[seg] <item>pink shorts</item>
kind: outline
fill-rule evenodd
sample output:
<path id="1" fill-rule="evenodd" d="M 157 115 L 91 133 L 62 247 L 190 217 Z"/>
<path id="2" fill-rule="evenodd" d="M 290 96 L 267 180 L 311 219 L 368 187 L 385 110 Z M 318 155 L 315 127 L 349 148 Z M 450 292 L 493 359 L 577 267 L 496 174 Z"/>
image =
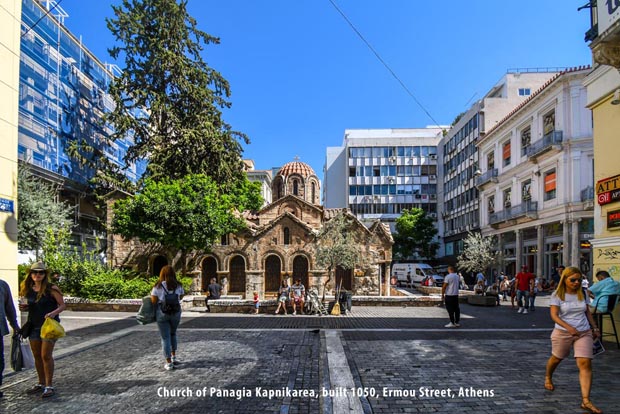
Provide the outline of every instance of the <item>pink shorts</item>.
<path id="1" fill-rule="evenodd" d="M 572 336 L 567 331 L 555 328 L 551 334 L 552 350 L 552 354 L 559 359 L 564 359 L 569 356 L 571 347 L 573 347 L 573 353 L 575 358 L 593 358 L 593 339 L 591 330 L 579 332 L 579 336 Z"/>

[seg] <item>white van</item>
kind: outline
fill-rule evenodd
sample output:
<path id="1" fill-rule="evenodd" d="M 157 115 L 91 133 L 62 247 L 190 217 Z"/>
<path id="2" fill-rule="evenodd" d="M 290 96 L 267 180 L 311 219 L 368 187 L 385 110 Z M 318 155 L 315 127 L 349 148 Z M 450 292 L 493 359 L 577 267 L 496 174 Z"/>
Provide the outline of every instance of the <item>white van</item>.
<path id="1" fill-rule="evenodd" d="M 397 263 L 392 265 L 392 278 L 396 278 L 396 285 L 407 285 L 408 281 L 407 275 L 411 273 L 412 282 L 415 284 L 421 284 L 426 277 L 432 276 L 435 281 L 435 285 L 441 287 L 443 283 L 443 279 L 433 267 L 427 264 L 421 263 Z"/>

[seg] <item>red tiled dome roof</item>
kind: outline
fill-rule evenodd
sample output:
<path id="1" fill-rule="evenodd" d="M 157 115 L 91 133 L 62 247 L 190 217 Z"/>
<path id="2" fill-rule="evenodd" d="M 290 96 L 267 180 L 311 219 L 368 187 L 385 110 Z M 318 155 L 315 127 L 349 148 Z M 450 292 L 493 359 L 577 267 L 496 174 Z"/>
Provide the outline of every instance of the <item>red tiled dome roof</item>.
<path id="1" fill-rule="evenodd" d="M 300 174 L 303 178 L 307 178 L 312 175 L 316 175 L 313 169 L 307 164 L 303 162 L 297 161 L 293 161 L 288 163 L 281 167 L 277 174 L 285 177 L 289 176 L 293 174 Z"/>

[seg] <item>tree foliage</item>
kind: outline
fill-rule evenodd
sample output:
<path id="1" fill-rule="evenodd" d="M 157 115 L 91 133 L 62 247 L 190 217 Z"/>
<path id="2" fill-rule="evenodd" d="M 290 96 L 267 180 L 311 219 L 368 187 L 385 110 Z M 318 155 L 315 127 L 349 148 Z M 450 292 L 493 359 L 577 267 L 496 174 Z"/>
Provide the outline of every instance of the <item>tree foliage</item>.
<path id="1" fill-rule="evenodd" d="M 18 168 L 18 210 L 19 214 L 18 227 L 18 247 L 22 250 L 34 250 L 38 256 L 48 232 L 57 234 L 63 231 L 69 231 L 73 225 L 72 217 L 73 207 L 58 201 L 59 188 L 32 175 L 31 170 L 25 164 L 20 164 Z"/>
<path id="2" fill-rule="evenodd" d="M 500 253 L 494 250 L 495 240 L 490 237 L 484 237 L 479 233 L 472 233 L 470 232 L 464 240 L 464 248 L 458 259 L 458 267 L 471 272 L 482 272 L 498 261 Z"/>
<path id="3" fill-rule="evenodd" d="M 352 236 L 352 218 L 343 210 L 334 217 L 324 223 L 317 236 L 317 245 L 316 260 L 318 265 L 328 269 L 328 278 L 324 284 L 323 289 L 322 300 L 325 300 L 325 292 L 327 284 L 331 281 L 332 275 L 338 266 L 347 269 L 353 269 L 358 261 L 359 252 L 356 244 Z"/>
<path id="4" fill-rule="evenodd" d="M 221 109 L 230 107 L 230 86 L 224 77 L 206 64 L 201 55 L 206 46 L 219 44 L 219 39 L 198 29 L 196 20 L 187 13 L 187 0 L 123 0 L 119 6 L 113 6 L 115 17 L 107 19 L 107 26 L 119 44 L 109 50 L 112 57 L 125 59 L 122 74 L 111 83 L 109 91 L 116 105 L 114 111 L 106 115 L 106 120 L 115 127 L 115 137 L 132 135 L 135 143 L 128 150 L 125 161 L 129 162 L 149 158 L 146 175 L 156 181 L 166 177 L 177 179 L 189 174 L 205 174 L 226 190 L 244 177 L 241 142 L 249 143 L 247 136 L 234 130 L 222 120 Z"/>
<path id="5" fill-rule="evenodd" d="M 222 235 L 240 230 L 245 224 L 237 211 L 259 208 L 262 200 L 256 186 L 244 182 L 230 194 L 221 194 L 215 182 L 205 175 L 189 175 L 182 179 L 176 180 L 163 178 L 159 182 L 148 178 L 142 191 L 134 196 L 116 202 L 113 209 L 112 231 L 127 239 L 137 238 L 144 242 L 152 242 L 181 251 L 183 255 L 183 273 L 185 274 L 185 254 L 191 249 L 208 249 L 214 241 Z"/>
<path id="6" fill-rule="evenodd" d="M 413 208 L 408 210 L 404 210 L 399 218 L 396 219 L 396 231 L 398 233 L 394 235 L 395 244 L 393 250 L 395 254 L 399 254 L 402 258 L 411 257 L 414 253 L 418 253 L 421 257 L 430 259 L 435 257 L 439 244 L 433 241 L 438 232 L 432 219 L 420 208 Z"/>

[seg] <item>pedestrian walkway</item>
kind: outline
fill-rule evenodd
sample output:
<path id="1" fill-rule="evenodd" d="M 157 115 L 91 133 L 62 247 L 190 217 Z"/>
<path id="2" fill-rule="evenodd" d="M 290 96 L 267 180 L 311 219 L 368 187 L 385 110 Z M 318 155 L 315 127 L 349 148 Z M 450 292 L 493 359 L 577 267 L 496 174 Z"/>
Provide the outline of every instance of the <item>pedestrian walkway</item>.
<path id="1" fill-rule="evenodd" d="M 507 307 L 484 308 L 463 305 L 462 329 L 443 329 L 447 316 L 444 308 L 354 308 L 352 316 L 340 317 L 210 314 L 186 312 L 179 330 L 180 369 L 165 372 L 156 325 L 136 325 L 131 314 L 118 316 L 122 319 L 92 321 L 93 325 L 70 329 L 79 319 L 64 318 L 69 335 L 58 342 L 55 382 L 58 394 L 49 401 L 28 395 L 24 391 L 36 381 L 33 370 L 8 375 L 2 388 L 6 397 L 0 401 L 0 412 L 91 413 L 347 413 L 405 413 L 409 412 L 468 413 L 580 413 L 578 375 L 573 359 L 562 362 L 555 377 L 556 392 L 548 392 L 543 389 L 544 366 L 550 350 L 549 335 L 552 327 L 545 307 L 530 315 L 521 315 Z M 620 398 L 615 391 L 620 373 L 620 351 L 608 343 L 608 350 L 594 360 L 593 401 L 608 413 L 620 405 Z"/>

